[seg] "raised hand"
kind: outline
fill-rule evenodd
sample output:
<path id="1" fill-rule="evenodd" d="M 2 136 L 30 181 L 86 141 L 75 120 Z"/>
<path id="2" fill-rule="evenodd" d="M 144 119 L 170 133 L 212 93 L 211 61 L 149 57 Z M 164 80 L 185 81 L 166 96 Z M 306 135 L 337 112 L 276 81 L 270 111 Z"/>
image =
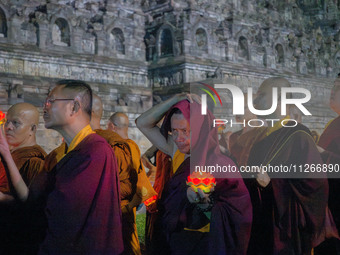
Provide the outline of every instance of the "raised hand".
<path id="1" fill-rule="evenodd" d="M 201 98 L 200 96 L 196 94 L 185 93 L 181 93 L 174 96 L 176 96 L 179 98 L 178 101 L 178 102 L 182 100 L 186 99 L 191 103 L 195 102 L 199 104 L 201 104 Z"/>
<path id="2" fill-rule="evenodd" d="M 198 188 L 196 193 L 191 186 L 187 190 L 187 197 L 190 203 L 203 204 L 209 204 L 210 202 L 209 194 L 210 195 L 212 191 L 213 193 L 213 187 L 212 190 L 210 193 L 205 193 L 199 188 Z"/>
<path id="3" fill-rule="evenodd" d="M 256 179 L 259 185 L 264 188 L 269 184 L 271 180 L 268 174 L 266 174 L 268 173 L 261 170 L 260 171 L 257 175 L 257 178 Z"/>
<path id="4" fill-rule="evenodd" d="M 10 151 L 9 146 L 6 139 L 4 132 L 3 125 L 1 125 L 0 136 L 0 154 L 4 157 L 8 156 L 10 155 Z"/>

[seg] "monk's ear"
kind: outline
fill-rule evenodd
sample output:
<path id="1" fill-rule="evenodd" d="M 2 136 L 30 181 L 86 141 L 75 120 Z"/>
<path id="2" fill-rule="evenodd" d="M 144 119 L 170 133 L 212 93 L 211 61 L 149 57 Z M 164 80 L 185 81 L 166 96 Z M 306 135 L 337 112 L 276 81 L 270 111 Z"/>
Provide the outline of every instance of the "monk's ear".
<path id="1" fill-rule="evenodd" d="M 73 111 L 76 112 L 78 112 L 79 108 L 80 110 L 80 105 L 78 101 L 74 101 Z"/>
<path id="2" fill-rule="evenodd" d="M 108 129 L 112 131 L 114 131 L 114 126 L 112 122 L 110 120 L 108 123 Z"/>
<path id="3" fill-rule="evenodd" d="M 31 129 L 31 131 L 35 133 L 37 129 L 37 126 L 34 124 L 32 124 Z"/>

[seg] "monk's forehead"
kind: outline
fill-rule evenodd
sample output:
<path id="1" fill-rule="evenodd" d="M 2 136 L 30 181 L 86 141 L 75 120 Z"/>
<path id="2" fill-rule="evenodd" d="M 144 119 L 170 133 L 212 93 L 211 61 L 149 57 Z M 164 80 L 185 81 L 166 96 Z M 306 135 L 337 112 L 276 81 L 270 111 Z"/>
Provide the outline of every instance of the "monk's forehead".
<path id="1" fill-rule="evenodd" d="M 170 122 L 171 120 L 171 126 L 173 126 L 173 122 L 177 120 L 182 122 L 183 126 L 185 125 L 186 126 L 190 126 L 190 123 L 187 121 L 182 113 L 174 113 L 171 117 Z"/>
<path id="2" fill-rule="evenodd" d="M 34 122 L 33 118 L 34 118 L 36 113 L 31 109 L 25 108 L 25 106 L 23 105 L 21 106 L 15 106 L 10 108 L 7 114 L 7 118 L 10 119 L 15 119 L 13 118 L 19 119 L 24 122 L 30 122 L 28 123 Z"/>

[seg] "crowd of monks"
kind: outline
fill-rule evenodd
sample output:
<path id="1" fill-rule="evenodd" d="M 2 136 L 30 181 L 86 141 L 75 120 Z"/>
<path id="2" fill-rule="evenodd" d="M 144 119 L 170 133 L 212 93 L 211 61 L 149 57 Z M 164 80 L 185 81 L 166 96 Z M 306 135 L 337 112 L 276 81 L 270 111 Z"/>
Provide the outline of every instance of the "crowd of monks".
<path id="1" fill-rule="evenodd" d="M 207 189 L 204 184 L 195 188 L 188 180 L 195 177 L 194 166 L 213 165 L 228 166 L 237 169 L 242 166 L 263 166 L 340 164 L 340 117 L 328 123 L 319 139 L 314 139 L 310 130 L 302 124 L 282 126 L 280 121 L 272 126 L 254 128 L 246 127 L 236 133 L 228 132 L 219 137 L 217 127 L 213 128 L 214 115 L 208 110 L 206 115 L 201 114 L 200 98 L 196 95 L 183 93 L 176 95 L 146 111 L 136 119 L 136 125 L 153 145 L 142 157 L 136 142 L 128 137 L 129 118 L 122 112 L 115 112 L 108 121 L 107 129 L 102 129 L 100 124 L 103 113 L 103 103 L 86 82 L 71 80 L 59 80 L 46 98 L 43 109 L 45 128 L 57 131 L 64 138 L 60 145 L 47 155 L 43 148 L 36 143 L 36 133 L 39 122 L 39 113 L 36 107 L 27 103 L 19 103 L 10 107 L 1 126 L 0 143 L 0 254 L 145 254 L 159 255 L 216 254 L 283 255 L 340 254 L 340 226 L 339 179 L 329 178 L 325 172 L 315 178 L 311 173 L 298 178 L 279 178 L 263 171 L 249 174 L 239 172 L 210 174 L 209 178 L 214 180 L 214 185 Z M 291 87 L 289 81 L 278 76 L 263 80 L 253 104 L 257 110 L 266 110 L 272 106 L 272 88 Z M 142 203 L 146 208 L 145 249 L 141 250 L 136 227 L 136 210 Z M 331 94 L 330 105 L 332 110 L 340 115 L 340 78 L 336 78 Z M 290 116 L 281 116 L 281 106 L 279 98 L 278 107 L 267 119 L 296 119 L 296 109 L 287 109 Z M 256 117 L 246 110 L 244 115 L 235 118 L 248 120 Z M 149 169 L 147 174 L 142 163 Z"/>

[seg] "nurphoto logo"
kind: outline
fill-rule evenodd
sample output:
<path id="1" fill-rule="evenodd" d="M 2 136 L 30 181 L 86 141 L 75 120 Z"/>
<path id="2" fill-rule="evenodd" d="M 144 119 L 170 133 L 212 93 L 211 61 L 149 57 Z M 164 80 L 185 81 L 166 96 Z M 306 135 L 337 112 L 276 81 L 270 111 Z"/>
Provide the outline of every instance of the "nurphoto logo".
<path id="1" fill-rule="evenodd" d="M 311 99 L 311 95 L 310 91 L 304 88 L 292 87 L 282 87 L 280 91 L 274 86 L 272 90 L 272 106 L 268 109 L 256 109 L 253 102 L 253 88 L 249 87 L 247 90 L 247 102 L 249 111 L 257 116 L 267 116 L 275 112 L 278 106 L 279 100 L 281 104 L 281 116 L 287 116 L 287 105 L 293 105 L 299 109 L 305 116 L 312 115 L 303 104 L 307 103 Z M 221 106 L 223 106 L 221 98 L 215 89 L 225 89 L 231 92 L 232 98 L 233 99 L 232 110 L 233 115 L 245 115 L 245 97 L 243 91 L 237 86 L 229 84 L 215 84 L 214 88 L 206 84 L 202 83 L 201 84 L 210 88 L 219 99 Z M 279 119 L 262 119 L 252 119 L 247 121 L 243 120 L 243 122 L 236 122 L 230 119 L 214 119 L 213 126 L 226 125 L 228 122 L 231 126 L 236 125 L 241 125 L 246 126 L 246 124 L 251 127 L 260 127 L 265 125 L 265 121 L 273 126 Z M 212 94 L 206 89 L 202 89 L 206 94 L 201 94 L 201 115 L 206 115 L 207 114 L 207 94 L 210 96 L 213 100 L 216 107 L 217 103 Z M 297 125 L 297 121 L 293 119 L 285 119 L 280 122 L 283 127 L 294 127 Z M 292 93 L 303 95 L 303 97 L 299 98 L 289 98 Z M 294 125 L 290 122 L 296 123 Z"/>

